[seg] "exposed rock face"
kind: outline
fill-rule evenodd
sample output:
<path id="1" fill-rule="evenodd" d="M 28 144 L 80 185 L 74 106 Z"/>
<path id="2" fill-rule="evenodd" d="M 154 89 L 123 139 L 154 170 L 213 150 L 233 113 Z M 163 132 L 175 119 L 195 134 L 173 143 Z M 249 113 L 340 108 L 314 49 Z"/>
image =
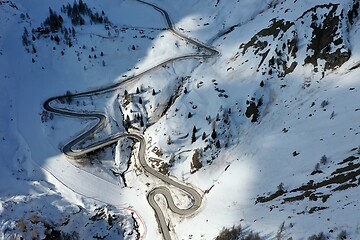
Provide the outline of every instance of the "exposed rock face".
<path id="1" fill-rule="evenodd" d="M 348 15 L 349 22 L 351 25 L 354 24 L 355 17 L 356 19 L 358 16 L 359 5 L 360 5 L 358 0 L 356 1 L 354 1 L 352 6 L 351 8 L 348 12 L 347 17 Z"/>
<path id="2" fill-rule="evenodd" d="M 202 152 L 200 149 L 196 149 L 194 152 L 193 156 L 192 157 L 191 168 L 190 173 L 194 173 L 198 170 L 203 167 L 202 162 L 201 164 L 200 159 Z"/>
<path id="3" fill-rule="evenodd" d="M 241 51 L 235 55 L 233 60 L 235 60 L 242 54 L 247 59 L 255 57 L 253 56 L 245 56 L 250 54 L 260 59 L 257 67 L 257 71 L 261 71 L 263 75 L 274 75 L 281 78 L 294 71 L 298 63 L 309 64 L 313 64 L 315 72 L 335 69 L 339 67 L 349 59 L 351 55 L 349 44 L 348 35 L 349 28 L 353 25 L 358 15 L 359 1 L 354 1 L 347 11 L 338 4 L 330 4 L 318 5 L 306 11 L 294 21 L 290 21 L 285 19 L 272 19 L 269 26 L 261 30 L 252 37 L 248 42 L 241 44 L 239 48 Z M 303 47 L 299 50 L 298 41 L 301 37 Z M 302 55 L 297 52 L 302 50 Z M 304 56 L 301 60 L 298 56 Z"/>
<path id="4" fill-rule="evenodd" d="M 252 123 L 253 122 L 256 122 L 258 119 L 259 115 L 259 111 L 257 106 L 255 102 L 250 102 L 248 108 L 247 106 L 246 114 L 245 112 L 246 117 L 251 118 Z"/>
<path id="5" fill-rule="evenodd" d="M 304 60 L 304 64 L 310 63 L 314 65 L 316 71 L 320 61 L 324 59 L 324 65 L 321 67 L 325 70 L 334 69 L 340 66 L 350 58 L 351 53 L 347 41 L 347 34 L 348 34 L 346 26 L 348 25 L 344 18 L 344 14 L 342 10 L 339 10 L 339 4 L 329 4 L 325 5 L 320 5 L 310 9 L 303 14 L 298 20 L 304 23 L 304 19 L 311 19 L 310 26 L 303 26 L 306 27 L 310 27 L 312 30 L 311 38 L 308 38 L 309 42 L 307 45 L 307 56 Z"/>
<path id="6" fill-rule="evenodd" d="M 281 19 L 272 19 L 269 27 L 262 30 L 252 37 L 250 41 L 240 46 L 243 55 L 253 52 L 253 54 L 260 56 L 260 61 L 256 70 L 261 71 L 265 76 L 266 72 L 270 75 L 275 73 L 279 77 L 283 77 L 294 70 L 297 64 L 295 60 L 297 49 L 297 34 L 294 23 Z"/>

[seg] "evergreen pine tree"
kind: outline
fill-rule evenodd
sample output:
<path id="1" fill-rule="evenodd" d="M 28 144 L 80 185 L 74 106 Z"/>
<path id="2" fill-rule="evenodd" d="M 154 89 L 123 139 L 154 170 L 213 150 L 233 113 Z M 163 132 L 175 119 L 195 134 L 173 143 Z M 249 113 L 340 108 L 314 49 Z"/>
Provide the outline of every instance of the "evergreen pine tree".
<path id="1" fill-rule="evenodd" d="M 220 141 L 218 139 L 215 145 L 217 148 L 218 148 L 222 147 L 220 145 Z"/>
<path id="2" fill-rule="evenodd" d="M 217 135 L 215 128 L 213 128 L 211 135 L 212 140 L 213 139 L 216 139 Z"/>
<path id="3" fill-rule="evenodd" d="M 192 143 L 196 141 L 196 137 L 195 134 L 197 130 L 195 125 L 193 128 L 192 135 L 192 140 L 191 138 Z"/>
<path id="4" fill-rule="evenodd" d="M 191 143 L 194 143 L 196 140 L 195 132 L 194 131 L 192 132 Z"/>
<path id="5" fill-rule="evenodd" d="M 129 127 L 131 123 L 129 115 L 127 115 L 126 118 L 125 123 L 125 127 L 128 128 L 129 128 Z"/>
<path id="6" fill-rule="evenodd" d="M 220 117 L 218 112 L 217 114 L 216 119 L 216 121 L 220 121 Z"/>
<path id="7" fill-rule="evenodd" d="M 202 140 L 205 140 L 206 138 L 206 133 L 204 131 L 202 135 Z"/>

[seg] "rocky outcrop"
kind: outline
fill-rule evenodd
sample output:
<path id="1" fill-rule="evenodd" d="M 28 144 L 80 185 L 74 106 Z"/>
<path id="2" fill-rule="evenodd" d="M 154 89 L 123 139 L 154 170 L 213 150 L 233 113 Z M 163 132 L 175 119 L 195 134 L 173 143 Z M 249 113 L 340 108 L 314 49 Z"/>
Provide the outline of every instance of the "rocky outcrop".
<path id="1" fill-rule="evenodd" d="M 275 75 L 281 78 L 294 71 L 298 64 L 312 64 L 315 72 L 321 71 L 322 72 L 335 69 L 341 66 L 349 59 L 351 55 L 349 39 L 348 35 L 349 29 L 355 22 L 358 16 L 359 5 L 359 1 L 354 1 L 347 11 L 338 4 L 325 4 L 315 6 L 307 10 L 293 22 L 286 19 L 279 19 L 275 18 L 270 21 L 270 25 L 257 33 L 247 42 L 241 44 L 239 48 L 240 52 L 235 55 L 233 60 L 235 60 L 241 55 L 248 59 L 258 59 L 257 71 L 260 71 L 264 75 Z M 299 39 L 301 39 L 301 47 L 298 46 Z M 302 51 L 300 55 L 299 51 Z"/>
<path id="2" fill-rule="evenodd" d="M 240 48 L 243 55 L 251 53 L 260 57 L 260 61 L 257 67 L 257 71 L 261 71 L 263 75 L 268 74 L 270 75 L 275 74 L 279 77 L 283 77 L 294 70 L 298 63 L 295 61 L 297 49 L 297 34 L 294 23 L 281 19 L 272 19 L 269 27 L 263 29 L 253 36 L 249 42 L 241 44 Z"/>
<path id="3" fill-rule="evenodd" d="M 326 5 L 319 5 L 312 8 L 307 11 L 297 20 L 302 23 L 306 21 L 305 19 L 311 19 L 310 26 L 302 25 L 307 28 L 310 28 L 312 32 L 310 36 L 307 40 L 309 41 L 307 45 L 307 56 L 304 60 L 304 64 L 310 63 L 314 66 L 314 70 L 317 71 L 322 59 L 324 63 L 322 65 L 323 70 L 330 70 L 339 67 L 350 58 L 351 53 L 348 44 L 347 22 L 344 16 L 343 10 L 339 9 L 339 4 L 328 4 Z"/>

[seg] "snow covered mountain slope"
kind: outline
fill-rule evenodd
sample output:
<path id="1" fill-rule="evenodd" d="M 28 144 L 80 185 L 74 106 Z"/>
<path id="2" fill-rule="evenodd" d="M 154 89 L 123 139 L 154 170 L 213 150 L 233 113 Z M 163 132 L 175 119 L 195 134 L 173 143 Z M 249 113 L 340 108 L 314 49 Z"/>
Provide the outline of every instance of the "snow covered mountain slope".
<path id="1" fill-rule="evenodd" d="M 0 1 L 0 100 L 1 107 L 0 130 L 0 172 L 3 183 L 0 188 L 0 226 L 4 239 L 15 237 L 44 239 L 48 236 L 71 236 L 75 239 L 162 239 L 153 210 L 147 203 L 146 195 L 153 188 L 164 184 L 140 169 L 136 153 L 140 147 L 129 140 L 123 140 L 76 160 L 67 159 L 60 151 L 63 146 L 95 124 L 93 120 L 70 118 L 44 111 L 43 104 L 50 97 L 64 95 L 64 100 L 53 103 L 55 107 L 78 112 L 95 112 L 107 115 L 105 127 L 77 146 L 81 149 L 109 136 L 138 129 L 145 136 L 147 164 L 166 175 L 193 187 L 203 196 L 201 208 L 190 216 L 180 216 L 168 210 L 164 197 L 157 197 L 173 239 L 229 239 L 230 234 L 265 239 L 358 239 L 360 223 L 355 213 L 359 211 L 360 157 L 360 127 L 359 82 L 360 48 L 356 43 L 360 38 L 358 17 L 359 1 L 253 0 L 173 1 L 155 0 L 150 2 L 166 10 L 178 32 L 215 48 L 220 55 L 204 59 L 189 58 L 171 62 L 166 61 L 183 56 L 205 54 L 206 50 L 172 33 L 161 13 L 148 5 L 130 0 L 111 2 L 87 1 L 76 6 L 82 14 L 74 14 L 74 3 L 66 1 L 18 1 Z M 137 75 L 158 65 L 158 67 L 112 91 L 77 98 L 74 94 L 107 86 Z M 176 203 L 185 209 L 192 200 L 178 188 L 168 186 Z"/>

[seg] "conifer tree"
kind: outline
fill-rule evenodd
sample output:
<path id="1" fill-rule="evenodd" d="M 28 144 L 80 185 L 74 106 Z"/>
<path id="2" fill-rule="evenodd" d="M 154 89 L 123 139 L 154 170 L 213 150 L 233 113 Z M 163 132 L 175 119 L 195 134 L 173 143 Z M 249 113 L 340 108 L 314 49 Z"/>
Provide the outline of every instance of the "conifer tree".
<path id="1" fill-rule="evenodd" d="M 212 140 L 213 139 L 216 139 L 217 135 L 215 128 L 213 128 L 211 135 Z"/>
<path id="2" fill-rule="evenodd" d="M 204 131 L 202 135 L 202 140 L 205 140 L 206 138 L 206 133 Z"/>
<path id="3" fill-rule="evenodd" d="M 220 145 L 220 141 L 218 139 L 215 145 L 217 148 L 218 148 L 222 147 Z"/>
<path id="4" fill-rule="evenodd" d="M 195 132 L 194 131 L 192 132 L 191 143 L 194 143 L 196 140 Z"/>

